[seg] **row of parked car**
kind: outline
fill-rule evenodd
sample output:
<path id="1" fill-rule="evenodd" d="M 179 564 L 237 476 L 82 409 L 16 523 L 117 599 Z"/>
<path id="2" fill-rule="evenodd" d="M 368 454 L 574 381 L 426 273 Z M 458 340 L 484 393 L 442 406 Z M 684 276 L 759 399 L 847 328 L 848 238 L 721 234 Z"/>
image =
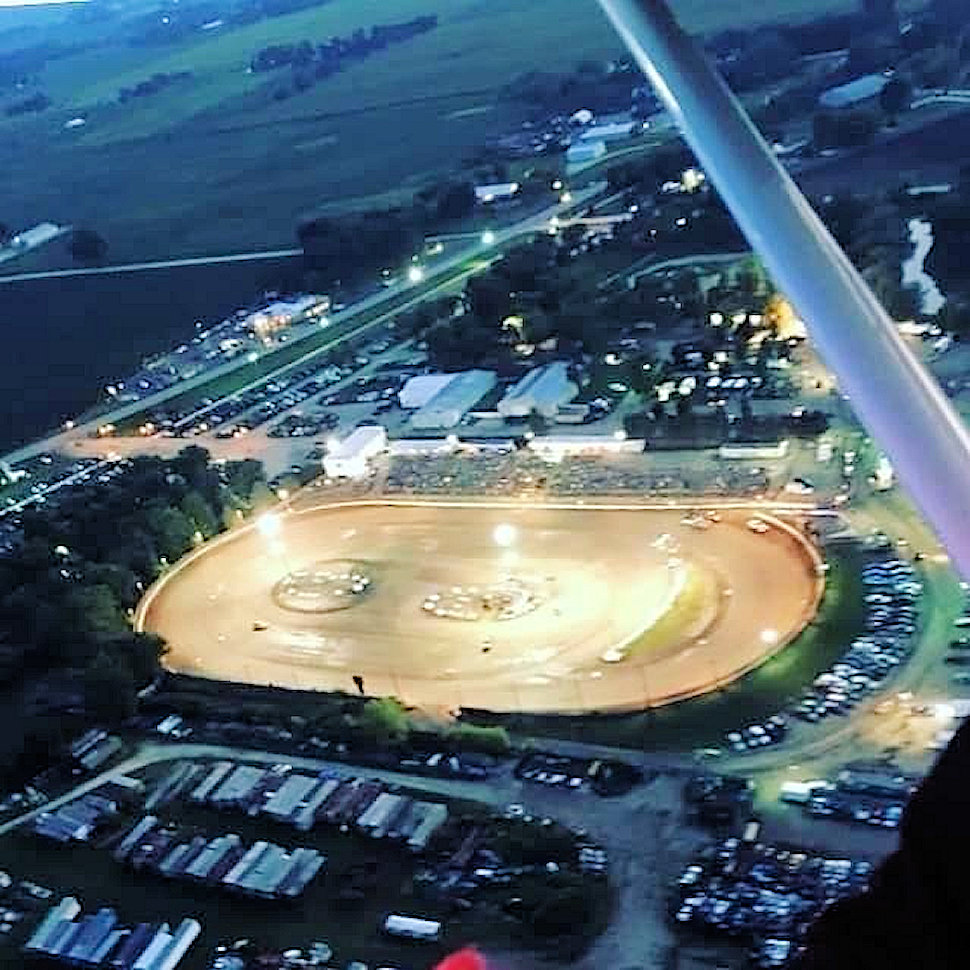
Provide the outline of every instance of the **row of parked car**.
<path id="1" fill-rule="evenodd" d="M 788 716 L 815 723 L 830 715 L 845 715 L 863 698 L 874 691 L 909 654 L 917 620 L 917 603 L 922 587 L 911 564 L 899 558 L 880 558 L 870 561 L 862 571 L 866 613 L 864 634 L 853 641 L 845 655 L 828 670 L 822 673 L 785 712 L 728 733 L 724 745 L 733 752 L 740 753 L 778 743 L 784 739 L 788 730 Z M 964 655 L 970 664 L 970 652 Z"/>
<path id="2" fill-rule="evenodd" d="M 260 426 L 280 414 L 314 396 L 346 375 L 347 370 L 329 363 L 321 368 L 317 365 L 306 365 L 283 378 L 278 378 L 266 384 L 228 399 L 202 417 L 196 427 L 203 431 L 218 425 L 224 426 L 216 433 L 216 437 L 227 438 L 241 434 Z M 228 423 L 241 415 L 245 419 L 233 425 Z"/>
<path id="3" fill-rule="evenodd" d="M 815 722 L 830 715 L 846 714 L 863 698 L 874 691 L 909 655 L 917 627 L 918 601 L 922 588 L 910 563 L 894 558 L 878 560 L 867 565 L 862 572 L 866 610 L 865 633 L 854 640 L 846 654 L 828 671 L 819 676 L 793 707 L 791 713 L 802 720 Z"/>

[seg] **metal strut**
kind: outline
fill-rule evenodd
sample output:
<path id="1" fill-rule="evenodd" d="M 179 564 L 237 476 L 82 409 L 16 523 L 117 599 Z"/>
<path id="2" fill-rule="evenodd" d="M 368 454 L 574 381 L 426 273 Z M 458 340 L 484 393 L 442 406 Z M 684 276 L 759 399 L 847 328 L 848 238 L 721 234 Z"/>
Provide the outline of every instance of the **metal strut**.
<path id="1" fill-rule="evenodd" d="M 932 376 L 905 345 L 894 324 L 772 152 L 729 89 L 711 67 L 700 47 L 687 35 L 663 0 L 598 0 L 677 124 L 740 227 L 772 276 L 805 321 L 812 340 L 836 376 L 863 423 L 890 458 L 901 481 L 935 529 L 964 578 L 970 579 L 970 433 Z"/>

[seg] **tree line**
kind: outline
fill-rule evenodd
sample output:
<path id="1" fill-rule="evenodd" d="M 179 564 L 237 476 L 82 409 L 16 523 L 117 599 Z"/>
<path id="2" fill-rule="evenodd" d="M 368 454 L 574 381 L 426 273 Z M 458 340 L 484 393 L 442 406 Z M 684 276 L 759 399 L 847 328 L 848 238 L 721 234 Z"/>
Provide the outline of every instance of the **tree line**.
<path id="1" fill-rule="evenodd" d="M 0 560 L 0 692 L 8 712 L 21 710 L 20 701 L 28 694 L 44 695 L 44 709 L 32 717 L 4 719 L 4 737 L 0 747 L 0 771 L 15 769 L 28 752 L 35 756 L 63 732 L 60 707 L 82 717 L 110 723 L 128 716 L 135 710 L 137 691 L 153 681 L 165 646 L 156 636 L 133 632 L 130 615 L 144 591 L 163 569 L 200 541 L 221 532 L 240 512 L 249 509 L 265 487 L 260 464 L 252 461 L 213 466 L 206 451 L 191 446 L 169 461 L 151 457 L 136 458 L 122 474 L 108 482 L 76 487 L 57 500 L 23 512 L 21 543 L 16 553 Z"/>
<path id="2" fill-rule="evenodd" d="M 359 29 L 347 37 L 333 37 L 328 42 L 316 44 L 306 40 L 296 43 L 270 45 L 259 50 L 250 62 L 250 70 L 256 74 L 288 67 L 292 69 L 292 87 L 278 87 L 273 95 L 278 101 L 295 92 L 307 90 L 318 81 L 325 79 L 343 70 L 352 63 L 434 29 L 438 23 L 438 15 L 424 15 L 406 22 L 372 26 L 369 30 Z"/>

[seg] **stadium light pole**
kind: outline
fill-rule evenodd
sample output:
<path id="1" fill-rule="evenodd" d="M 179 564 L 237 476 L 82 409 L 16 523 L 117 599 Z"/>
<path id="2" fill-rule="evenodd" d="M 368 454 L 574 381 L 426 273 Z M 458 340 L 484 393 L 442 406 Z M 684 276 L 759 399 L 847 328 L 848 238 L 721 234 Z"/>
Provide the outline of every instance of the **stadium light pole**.
<path id="1" fill-rule="evenodd" d="M 889 316 L 832 237 L 720 77 L 713 71 L 699 45 L 688 36 L 663 0 L 597 0 L 679 127 L 744 234 L 806 323 L 811 338 L 840 381 L 859 417 L 892 461 L 900 479 L 937 532 L 964 578 L 970 579 L 970 433 L 929 372 L 907 348 Z"/>

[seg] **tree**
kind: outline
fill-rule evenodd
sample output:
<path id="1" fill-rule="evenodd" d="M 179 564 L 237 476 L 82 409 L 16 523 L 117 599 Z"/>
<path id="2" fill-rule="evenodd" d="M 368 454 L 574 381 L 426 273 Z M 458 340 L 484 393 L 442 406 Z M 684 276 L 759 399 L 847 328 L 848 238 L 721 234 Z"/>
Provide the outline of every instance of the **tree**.
<path id="1" fill-rule="evenodd" d="M 401 703 L 394 697 L 372 698 L 365 703 L 359 719 L 358 726 L 364 734 L 371 742 L 381 745 L 399 743 L 407 737 L 410 727 L 407 712 Z"/>
<path id="2" fill-rule="evenodd" d="M 895 125 L 899 114 L 909 105 L 911 94 L 911 87 L 907 81 L 897 75 L 890 79 L 880 93 L 879 98 L 881 108 L 889 118 L 890 124 Z"/>
<path id="3" fill-rule="evenodd" d="M 219 529 L 219 518 L 199 492 L 192 490 L 185 495 L 180 506 L 182 512 L 203 537 L 208 538 L 214 535 Z"/>
<path id="4" fill-rule="evenodd" d="M 12 235 L 12 229 L 5 223 L 0 221 L 0 246 L 6 245 Z"/>
<path id="5" fill-rule="evenodd" d="M 98 262 L 104 259 L 108 250 L 108 244 L 97 232 L 87 229 L 76 229 L 71 234 L 69 244 L 70 254 L 77 262 Z"/>
<path id="6" fill-rule="evenodd" d="M 593 918 L 592 903 L 580 889 L 564 888 L 550 895 L 540 903 L 533 914 L 532 927 L 536 935 L 542 937 L 566 936 L 582 933 L 585 926 Z"/>
<path id="7" fill-rule="evenodd" d="M 137 699 L 132 672 L 124 662 L 105 651 L 99 651 L 93 660 L 84 671 L 83 681 L 86 709 L 97 718 L 105 720 L 121 720 L 130 716 L 136 711 Z"/>
<path id="8" fill-rule="evenodd" d="M 970 333 L 970 305 L 959 303 L 952 299 L 948 299 L 937 315 L 937 323 L 943 330 L 961 336 L 965 336 Z"/>
<path id="9" fill-rule="evenodd" d="M 244 503 L 248 503 L 251 499 L 257 483 L 264 481 L 262 464 L 254 459 L 244 459 L 246 460 L 231 463 L 226 466 L 227 483 L 230 490 L 236 498 Z"/>
<path id="10" fill-rule="evenodd" d="M 149 684 L 159 673 L 161 660 L 168 648 L 162 638 L 154 634 L 128 631 L 106 642 L 117 657 L 123 658 L 132 675 L 135 685 L 140 688 Z"/>
<path id="11" fill-rule="evenodd" d="M 466 723 L 460 723 L 451 728 L 448 732 L 448 739 L 458 751 L 474 751 L 498 756 L 507 755 L 511 748 L 511 742 L 507 730 L 500 726 L 482 726 Z"/>
<path id="12" fill-rule="evenodd" d="M 470 182 L 463 181 L 461 182 L 451 182 L 444 186 L 438 196 L 436 206 L 437 219 L 455 221 L 466 218 L 471 215 L 474 210 L 476 202 L 474 187 Z"/>
<path id="13" fill-rule="evenodd" d="M 195 529 L 187 517 L 179 509 L 157 504 L 148 510 L 145 519 L 148 527 L 154 536 L 160 556 L 164 556 L 170 562 L 177 560 L 191 545 Z"/>
<path id="14" fill-rule="evenodd" d="M 64 598 L 62 605 L 62 613 L 65 629 L 83 634 L 115 633 L 124 630 L 127 624 L 122 610 L 111 588 L 105 584 L 72 588 Z"/>
<path id="15" fill-rule="evenodd" d="M 779 31 L 772 29 L 765 29 L 758 32 L 730 69 L 728 75 L 729 82 L 735 90 L 746 91 L 772 82 L 789 75 L 792 65 L 797 59 L 798 53 L 790 41 Z"/>

